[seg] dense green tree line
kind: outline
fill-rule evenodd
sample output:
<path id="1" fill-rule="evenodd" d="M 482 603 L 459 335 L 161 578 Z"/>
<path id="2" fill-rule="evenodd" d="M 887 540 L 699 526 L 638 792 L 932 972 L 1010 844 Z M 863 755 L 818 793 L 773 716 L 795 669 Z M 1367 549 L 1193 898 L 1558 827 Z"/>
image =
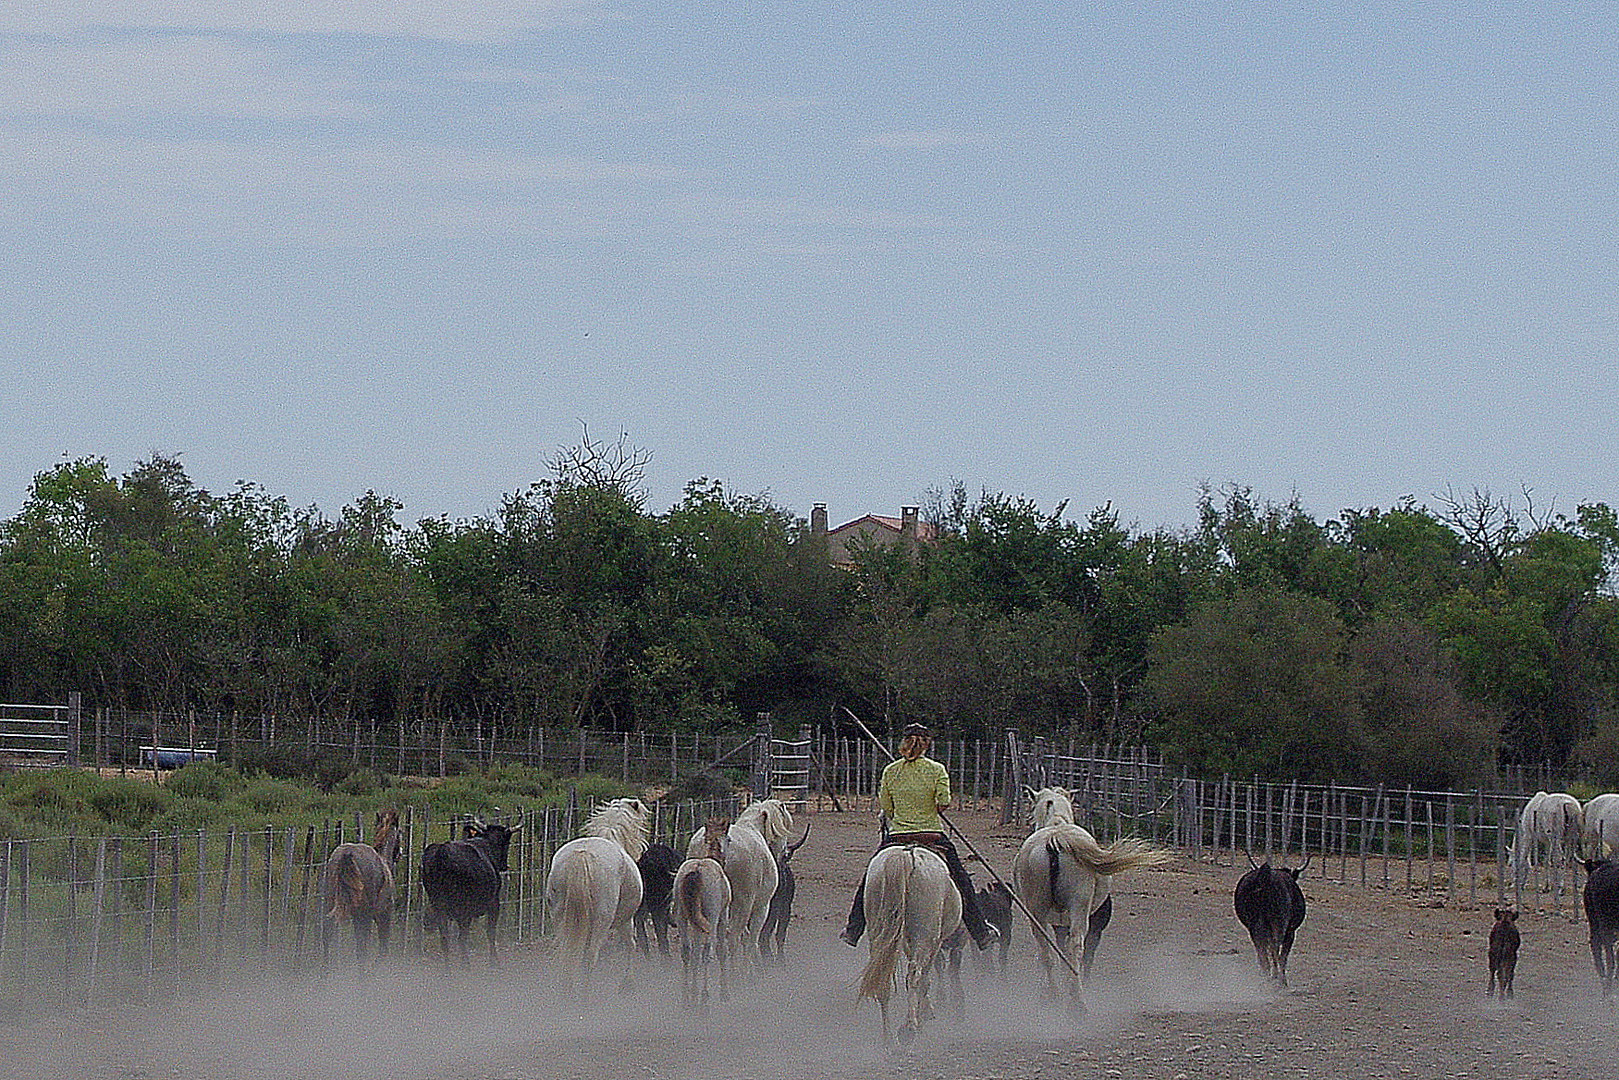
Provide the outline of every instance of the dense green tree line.
<path id="1" fill-rule="evenodd" d="M 1371 779 L 1439 786 L 1478 777 L 1503 762 L 1571 762 L 1611 768 L 1618 749 L 1619 627 L 1610 576 L 1619 557 L 1619 522 L 1605 504 L 1539 515 L 1483 493 L 1313 519 L 1296 502 L 1269 504 L 1242 487 L 1203 491 L 1194 528 L 1138 531 L 1105 506 L 1078 520 L 1006 494 L 969 495 L 959 484 L 930 494 L 924 513 L 938 539 L 912 548 L 857 549 L 853 570 L 834 569 L 803 519 L 769 500 L 698 479 L 669 510 L 649 512 L 641 489 L 645 453 L 588 438 L 552 459 L 547 475 L 482 519 L 401 524 L 401 504 L 368 491 L 333 519 L 244 482 L 221 496 L 197 488 L 177 459 L 158 454 L 116 477 L 98 457 L 64 462 L 38 475 L 19 514 L 0 524 L 0 692 L 9 700 L 57 700 L 78 689 L 89 706 L 360 717 L 388 724 L 439 715 L 485 716 L 513 726 L 711 729 L 769 710 L 791 722 L 823 722 L 839 704 L 890 723 L 920 717 L 961 735 L 992 734 L 1006 726 L 1104 740 L 1150 740 L 1196 771 Z"/>

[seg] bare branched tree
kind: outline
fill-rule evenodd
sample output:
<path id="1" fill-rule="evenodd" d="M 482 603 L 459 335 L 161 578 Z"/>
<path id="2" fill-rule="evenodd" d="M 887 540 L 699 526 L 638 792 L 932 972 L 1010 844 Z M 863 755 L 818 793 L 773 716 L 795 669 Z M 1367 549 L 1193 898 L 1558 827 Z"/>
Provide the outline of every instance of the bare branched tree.
<path id="1" fill-rule="evenodd" d="M 594 440 L 589 436 L 588 425 L 582 424 L 581 442 L 571 446 L 560 447 L 547 464 L 558 485 L 616 489 L 637 506 L 643 505 L 647 496 L 644 486 L 645 472 L 652 459 L 651 451 L 630 444 L 628 433 L 621 432 L 615 441 Z"/>
<path id="2" fill-rule="evenodd" d="M 1479 551 L 1495 573 L 1502 572 L 1506 556 L 1521 534 L 1520 522 L 1508 499 L 1494 497 L 1487 489 L 1475 488 L 1468 494 L 1461 496 L 1448 487 L 1444 494 L 1437 497 L 1443 509 L 1443 520 L 1458 532 Z"/>

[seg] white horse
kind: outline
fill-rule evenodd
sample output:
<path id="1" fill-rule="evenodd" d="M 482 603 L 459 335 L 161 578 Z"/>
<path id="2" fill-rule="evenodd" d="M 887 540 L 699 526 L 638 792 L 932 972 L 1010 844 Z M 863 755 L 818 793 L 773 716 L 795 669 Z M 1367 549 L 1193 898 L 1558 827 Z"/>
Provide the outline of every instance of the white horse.
<path id="1" fill-rule="evenodd" d="M 581 978 L 581 993 L 588 993 L 602 948 L 615 934 L 624 936 L 627 956 L 626 981 L 634 952 L 628 946 L 628 926 L 643 897 L 643 885 L 636 861 L 647 847 L 648 809 L 639 798 L 614 799 L 596 808 L 585 824 L 584 835 L 561 846 L 552 858 L 545 888 L 546 907 L 558 934 L 564 979 L 570 982 L 576 974 Z"/>
<path id="2" fill-rule="evenodd" d="M 793 830 L 794 823 L 792 813 L 780 799 L 771 798 L 755 800 L 738 814 L 735 824 L 751 827 L 764 838 L 773 855 L 779 858 Z M 701 858 L 706 846 L 705 827 L 700 827 L 692 835 L 688 843 L 687 858 Z"/>
<path id="3" fill-rule="evenodd" d="M 1570 794 L 1538 791 L 1527 802 L 1520 815 L 1512 852 L 1516 886 L 1521 888 L 1532 871 L 1538 866 L 1540 852 L 1545 851 L 1545 864 L 1550 868 L 1553 887 L 1560 891 L 1569 858 L 1577 850 L 1583 832 L 1583 813 L 1579 801 Z"/>
<path id="4" fill-rule="evenodd" d="M 770 902 L 779 884 L 779 871 L 768 833 L 779 847 L 792 831 L 791 815 L 779 800 L 765 799 L 750 805 L 729 828 L 723 847 L 723 866 L 731 887 L 731 901 L 727 922 L 732 944 L 730 952 L 734 964 L 741 968 L 751 968 L 758 964 L 758 936 L 768 915 Z M 703 830 L 699 830 L 688 845 L 688 858 L 703 855 Z"/>
<path id="5" fill-rule="evenodd" d="M 726 997 L 728 950 L 726 924 L 732 891 L 723 867 L 725 837 L 730 823 L 724 818 L 711 818 L 705 829 L 705 857 L 686 859 L 676 874 L 671 893 L 671 917 L 680 934 L 683 971 L 683 1006 L 697 1006 L 706 1012 L 710 998 L 710 956 L 718 960 L 721 999 Z"/>
<path id="6" fill-rule="evenodd" d="M 1583 823 L 1582 844 L 1587 857 L 1594 859 L 1610 858 L 1619 851 L 1619 793 L 1607 793 L 1597 795 L 1584 804 L 1582 812 Z"/>
<path id="7" fill-rule="evenodd" d="M 1025 789 L 1033 802 L 1031 835 L 1024 841 L 1014 861 L 1014 876 L 1018 893 L 1029 914 L 1047 980 L 1047 991 L 1055 997 L 1057 990 L 1047 936 L 1041 929 L 1048 926 L 1067 968 L 1070 999 L 1082 1008 L 1081 981 L 1075 970 L 1083 970 L 1087 981 L 1095 947 L 1111 914 L 1111 875 L 1130 869 L 1165 865 L 1173 854 L 1139 839 L 1125 838 L 1104 849 L 1087 830 L 1075 824 L 1071 795 L 1065 788 L 1049 787 L 1036 791 Z M 1080 920 L 1087 924 L 1080 967 L 1074 956 L 1074 928 Z"/>
<path id="8" fill-rule="evenodd" d="M 901 955 L 905 958 L 906 1019 L 898 1031 L 899 1041 L 908 1044 L 922 1025 L 933 1016 L 929 998 L 930 977 L 944 940 L 961 928 L 961 898 L 941 857 L 923 846 L 907 845 L 881 849 L 871 860 L 866 871 L 864 892 L 869 956 L 860 984 L 859 999 L 874 998 L 880 1006 L 884 1043 L 890 1039 L 889 1009 Z"/>

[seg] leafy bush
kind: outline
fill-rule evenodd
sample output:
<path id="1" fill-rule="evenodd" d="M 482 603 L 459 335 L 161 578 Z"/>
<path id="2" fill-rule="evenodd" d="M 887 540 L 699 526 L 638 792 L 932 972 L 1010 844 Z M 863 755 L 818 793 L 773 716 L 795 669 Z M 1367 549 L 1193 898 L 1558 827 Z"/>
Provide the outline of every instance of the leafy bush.
<path id="1" fill-rule="evenodd" d="M 162 788 L 144 781 L 130 778 L 108 778 L 88 794 L 88 802 L 105 822 L 116 827 L 116 831 L 144 832 L 156 817 L 169 807 L 173 797 Z"/>
<path id="2" fill-rule="evenodd" d="M 672 801 L 722 799 L 735 793 L 735 787 L 731 779 L 720 772 L 712 769 L 701 769 L 679 777 L 671 787 L 666 798 Z"/>
<path id="3" fill-rule="evenodd" d="M 193 833 L 199 830 L 212 830 L 218 826 L 222 813 L 228 813 L 230 809 L 216 800 L 190 796 L 175 796 L 164 811 L 151 820 L 146 829 L 165 836 L 177 833 Z"/>
<path id="4" fill-rule="evenodd" d="M 249 782 L 239 800 L 241 804 L 260 814 L 269 815 L 281 814 L 304 808 L 310 801 L 309 792 L 295 783 L 270 777 L 259 777 Z"/>
<path id="5" fill-rule="evenodd" d="M 552 804 L 567 801 L 567 787 L 571 787 L 575 792 L 580 805 L 584 805 L 639 794 L 639 789 L 634 786 L 615 779 L 592 773 L 579 777 L 569 785 L 555 792 L 546 802 Z"/>
<path id="6" fill-rule="evenodd" d="M 350 773 L 346 755 L 335 756 L 317 753 L 304 746 L 282 745 L 278 746 L 255 747 L 242 753 L 236 763 L 244 773 L 261 772 L 270 777 L 311 783 L 323 792 L 332 791 L 336 784 Z"/>
<path id="7" fill-rule="evenodd" d="M 339 794 L 360 797 L 375 795 L 387 786 L 387 777 L 369 768 L 362 768 L 349 774 L 333 786 L 332 790 Z"/>
<path id="8" fill-rule="evenodd" d="M 9 779 L 3 786 L 3 804 L 12 810 L 28 836 L 59 836 L 97 833 L 104 827 L 105 820 L 89 801 L 102 780 L 93 774 L 70 769 L 49 769 L 29 772 Z"/>
<path id="9" fill-rule="evenodd" d="M 165 784 L 168 791 L 179 797 L 205 799 L 215 802 L 222 802 L 239 794 L 247 784 L 246 778 L 236 769 L 216 761 L 200 760 L 188 763 L 172 773 Z"/>
<path id="10" fill-rule="evenodd" d="M 497 764 L 489 769 L 484 775 L 485 780 L 495 789 L 510 793 L 511 798 L 542 799 L 555 790 L 556 778 L 549 770 L 516 764 Z"/>

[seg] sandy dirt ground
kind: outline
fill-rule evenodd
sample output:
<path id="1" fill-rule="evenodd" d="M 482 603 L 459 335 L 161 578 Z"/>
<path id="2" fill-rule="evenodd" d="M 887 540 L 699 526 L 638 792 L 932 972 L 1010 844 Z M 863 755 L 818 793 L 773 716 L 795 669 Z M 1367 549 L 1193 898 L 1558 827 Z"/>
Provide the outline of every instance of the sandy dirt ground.
<path id="1" fill-rule="evenodd" d="M 1303 881 L 1310 908 L 1292 957 L 1290 989 L 1278 993 L 1261 980 L 1246 935 L 1230 911 L 1234 868 L 1181 858 L 1167 869 L 1121 876 L 1115 884 L 1115 916 L 1101 947 L 1083 1015 L 1046 1000 L 1028 928 L 1017 926 L 1008 981 L 968 969 L 966 1018 L 940 1020 L 907 1049 L 881 1046 L 875 1005 L 855 1002 L 853 989 L 866 954 L 835 939 L 876 834 L 870 814 L 813 814 L 814 835 L 797 857 L 799 910 L 788 941 L 789 966 L 749 981 L 703 1017 L 680 1008 L 676 970 L 638 961 L 630 988 L 621 989 L 622 955 L 587 1004 L 564 999 L 549 971 L 545 947 L 511 953 L 500 968 L 448 973 L 421 957 L 394 957 L 373 973 L 282 979 L 159 1005 L 136 1004 L 0 1019 L 0 1078 L 421 1078 L 425 1080 L 567 1080 L 571 1078 L 1097 1078 L 1485 1077 L 1609 1079 L 1619 1075 L 1619 1006 L 1600 997 L 1582 924 L 1571 911 L 1525 914 L 1515 1000 L 1487 1001 L 1485 952 L 1493 897 L 1476 909 L 1406 892 L 1402 870 L 1394 890 L 1338 884 L 1336 863 L 1324 881 L 1314 865 Z M 961 812 L 955 820 L 1003 875 L 1022 836 L 985 813 Z"/>

